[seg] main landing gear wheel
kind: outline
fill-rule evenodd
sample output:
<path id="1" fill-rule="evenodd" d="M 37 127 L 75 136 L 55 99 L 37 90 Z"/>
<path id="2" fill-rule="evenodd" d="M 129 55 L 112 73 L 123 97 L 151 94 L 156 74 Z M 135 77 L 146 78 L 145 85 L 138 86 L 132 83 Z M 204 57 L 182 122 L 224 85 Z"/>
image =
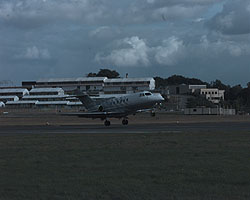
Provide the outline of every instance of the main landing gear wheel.
<path id="1" fill-rule="evenodd" d="M 123 119 L 122 122 L 123 125 L 128 125 L 128 120 L 127 119 Z"/>
<path id="2" fill-rule="evenodd" d="M 104 125 L 106 126 L 110 126 L 111 123 L 109 122 L 111 121 L 105 120 Z"/>

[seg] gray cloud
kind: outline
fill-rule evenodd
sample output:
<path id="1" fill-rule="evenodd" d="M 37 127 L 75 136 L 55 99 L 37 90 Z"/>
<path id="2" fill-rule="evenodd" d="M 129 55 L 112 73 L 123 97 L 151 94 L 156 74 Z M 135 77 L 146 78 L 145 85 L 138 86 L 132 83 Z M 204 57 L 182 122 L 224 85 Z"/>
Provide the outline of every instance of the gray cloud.
<path id="1" fill-rule="evenodd" d="M 145 39 L 141 39 L 137 36 L 133 36 L 133 37 L 120 40 L 117 43 L 118 49 L 113 50 L 109 55 L 103 55 L 103 53 L 98 53 L 95 58 L 96 61 L 100 63 L 105 62 L 115 65 L 119 67 L 147 67 L 151 65 L 151 63 L 157 63 L 158 65 L 169 66 L 173 66 L 183 57 L 185 48 L 183 44 L 183 41 L 174 36 L 163 40 L 159 46 L 152 46 L 150 47 L 147 43 Z"/>
<path id="2" fill-rule="evenodd" d="M 20 1 L 14 0 L 9 1 L 2 1 L 0 4 L 0 14 L 1 20 L 5 25 L 9 25 L 21 28 L 35 28 L 47 24 L 55 22 L 60 22 L 71 21 L 86 23 L 92 23 L 104 18 L 106 10 L 103 5 L 98 3 L 98 0 L 43 0 L 24 0 Z"/>
<path id="3" fill-rule="evenodd" d="M 103 0 L 30 0 L 13 0 L 7 1 L 5 0 L 0 2 L 0 22 L 7 25 L 19 28 L 28 29 L 36 28 L 42 26 L 53 23 L 63 23 L 67 22 L 84 25 L 88 24 L 111 25 L 147 23 L 151 21 L 161 21 L 163 17 L 168 21 L 180 19 L 191 19 L 196 18 L 207 9 L 209 5 L 213 4 L 216 0 L 172 0 L 168 1 L 158 0 L 151 0 L 147 1 L 143 0 L 132 0 L 122 1 L 111 0 L 107 1 Z"/>
<path id="4" fill-rule="evenodd" d="M 224 26 L 232 27 L 237 34 L 232 35 L 232 28 L 221 29 L 220 26 L 215 26 L 220 16 L 227 16 L 234 9 L 233 19 L 238 19 L 239 12 L 246 17 L 249 9 L 247 2 L 236 0 L 238 3 L 243 2 L 245 7 L 233 4 L 227 0 L 128 0 L 124 1 L 108 0 L 3 0 L 0 3 L 0 70 L 5 72 L 0 74 L 0 79 L 8 79 L 20 81 L 26 79 L 34 80 L 45 77 L 74 77 L 83 76 L 90 72 L 95 72 L 102 68 L 110 68 L 118 71 L 122 74 L 128 73 L 132 76 L 169 76 L 173 74 L 179 74 L 201 78 L 205 80 L 210 81 L 216 78 L 221 78 L 228 83 L 249 82 L 246 71 L 250 73 L 249 64 L 250 52 L 249 48 L 250 38 L 248 34 L 238 34 L 246 31 L 241 31 L 243 23 L 247 28 L 247 19 L 237 25 L 234 20 L 225 20 Z M 221 11 L 222 2 L 228 2 Z M 208 22 L 210 29 L 203 25 Z"/>
<path id="5" fill-rule="evenodd" d="M 135 37 L 128 38 L 118 41 L 118 44 L 122 46 L 126 46 L 128 47 L 113 50 L 108 56 L 102 56 L 101 54 L 97 54 L 95 58 L 96 61 L 100 63 L 103 62 L 109 62 L 116 65 L 116 66 L 123 67 L 147 66 L 149 65 L 148 54 L 149 48 L 144 40 L 137 37 L 138 36 L 133 36 Z"/>
<path id="6" fill-rule="evenodd" d="M 25 52 L 20 54 L 14 57 L 18 58 L 16 59 L 20 59 L 37 60 L 47 60 L 51 58 L 50 54 L 48 50 L 49 49 L 40 49 L 35 46 L 31 47 L 28 47 L 25 51 Z"/>
<path id="7" fill-rule="evenodd" d="M 229 0 L 224 6 L 223 10 L 212 18 L 209 22 L 208 20 L 207 26 L 213 30 L 219 31 L 223 33 L 224 34 L 246 34 L 250 33 L 250 2 L 246 0 Z"/>

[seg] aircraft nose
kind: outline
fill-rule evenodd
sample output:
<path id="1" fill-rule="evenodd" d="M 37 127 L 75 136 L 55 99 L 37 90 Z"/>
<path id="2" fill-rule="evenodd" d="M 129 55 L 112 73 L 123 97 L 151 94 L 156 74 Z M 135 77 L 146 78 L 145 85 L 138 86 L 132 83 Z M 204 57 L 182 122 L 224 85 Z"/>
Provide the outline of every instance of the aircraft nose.
<path id="1" fill-rule="evenodd" d="M 160 101 L 160 102 L 165 100 L 161 94 L 158 94 L 157 96 L 157 100 Z"/>
<path id="2" fill-rule="evenodd" d="M 163 96 L 160 94 L 159 93 L 160 99 L 160 101 L 164 101 L 165 100 Z"/>

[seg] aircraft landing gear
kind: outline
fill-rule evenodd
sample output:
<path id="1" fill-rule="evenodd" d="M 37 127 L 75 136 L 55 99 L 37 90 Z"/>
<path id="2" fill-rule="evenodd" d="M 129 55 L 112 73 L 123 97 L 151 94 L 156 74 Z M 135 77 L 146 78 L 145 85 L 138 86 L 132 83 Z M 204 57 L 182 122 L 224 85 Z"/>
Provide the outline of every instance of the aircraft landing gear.
<path id="1" fill-rule="evenodd" d="M 105 120 L 104 123 L 105 126 L 110 126 L 111 123 L 109 122 L 111 121 Z"/>
<path id="2" fill-rule="evenodd" d="M 123 125 L 128 125 L 128 120 L 127 119 L 123 119 L 122 122 Z"/>

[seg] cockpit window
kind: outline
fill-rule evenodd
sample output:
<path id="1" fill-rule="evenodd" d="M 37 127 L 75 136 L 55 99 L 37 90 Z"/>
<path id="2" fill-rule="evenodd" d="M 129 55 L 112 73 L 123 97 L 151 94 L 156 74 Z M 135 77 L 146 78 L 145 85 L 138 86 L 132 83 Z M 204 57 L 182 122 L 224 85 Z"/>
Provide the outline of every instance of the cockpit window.
<path id="1" fill-rule="evenodd" d="M 140 97 L 144 96 L 145 94 L 144 93 L 140 93 Z"/>
<path id="2" fill-rule="evenodd" d="M 145 93 L 146 97 L 147 96 L 153 95 L 152 94 L 148 92 L 149 93 Z"/>

